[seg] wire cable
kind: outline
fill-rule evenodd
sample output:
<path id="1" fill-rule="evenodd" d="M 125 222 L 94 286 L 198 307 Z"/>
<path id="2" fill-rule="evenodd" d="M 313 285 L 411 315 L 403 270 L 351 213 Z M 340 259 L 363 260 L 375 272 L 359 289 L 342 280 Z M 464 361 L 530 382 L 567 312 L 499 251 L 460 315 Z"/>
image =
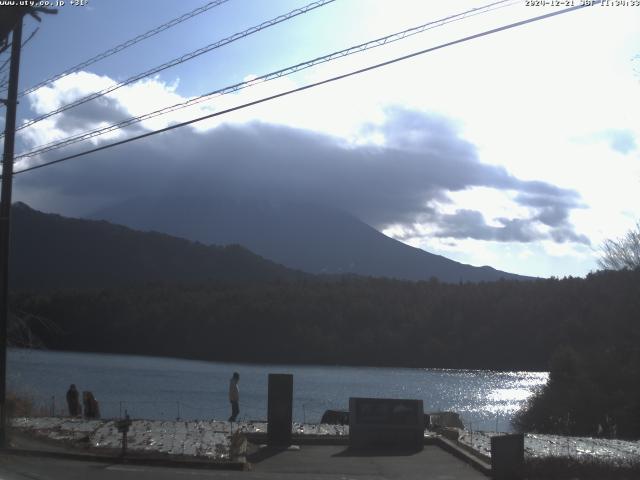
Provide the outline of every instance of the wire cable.
<path id="1" fill-rule="evenodd" d="M 230 0 L 215 0 L 180 16 L 120 44 L 70 68 L 47 79 L 19 93 L 17 97 L 22 97 L 74 72 L 78 71 L 101 60 L 120 52 L 144 40 L 160 33 L 179 24 L 211 9 L 229 1 Z"/>
<path id="2" fill-rule="evenodd" d="M 36 35 L 39 30 L 39 26 L 32 31 L 32 33 L 21 43 L 21 48 L 24 48 L 32 38 Z M 0 73 L 4 71 L 8 65 L 11 59 L 10 54 L 7 59 L 0 66 Z"/>
<path id="3" fill-rule="evenodd" d="M 24 48 L 29 42 L 36 35 L 39 30 L 39 26 L 32 31 L 32 32 L 22 43 L 21 48 Z M 7 59 L 0 65 L 0 74 L 3 74 L 11 59 L 10 54 Z M 0 88 L 5 88 L 8 84 L 8 73 L 0 79 Z M 4 102 L 1 103 L 5 106 Z"/>
<path id="4" fill-rule="evenodd" d="M 130 126 L 143 121 L 200 103 L 275 79 L 295 73 L 314 66 L 395 42 L 440 26 L 518 3 L 521 0 L 503 0 L 483 6 L 414 27 L 341 50 L 251 79 L 204 94 L 194 98 L 110 125 L 82 133 L 62 140 L 58 140 L 41 145 L 28 152 L 17 155 L 15 159 L 31 157 L 83 141 Z"/>
<path id="5" fill-rule="evenodd" d="M 190 60 L 210 51 L 221 47 L 270 27 L 288 20 L 295 17 L 331 3 L 336 0 L 317 0 L 307 5 L 296 9 L 255 26 L 183 55 L 151 69 L 133 76 L 123 81 L 88 95 L 26 122 L 16 128 L 16 132 L 52 116 L 90 101 L 103 96 L 116 90 L 122 87 L 170 68 Z"/>
<path id="6" fill-rule="evenodd" d="M 179 128 L 198 122 L 269 101 L 313 88 L 367 72 L 441 49 L 473 40 L 507 30 L 581 9 L 589 6 L 589 4 L 583 4 L 505 25 L 425 49 L 380 63 L 299 87 L 282 92 L 220 111 L 139 135 L 54 160 L 16 171 L 15 175 L 35 170 L 121 145 Z M 595 0 L 591 5 L 598 5 L 602 0 Z"/>

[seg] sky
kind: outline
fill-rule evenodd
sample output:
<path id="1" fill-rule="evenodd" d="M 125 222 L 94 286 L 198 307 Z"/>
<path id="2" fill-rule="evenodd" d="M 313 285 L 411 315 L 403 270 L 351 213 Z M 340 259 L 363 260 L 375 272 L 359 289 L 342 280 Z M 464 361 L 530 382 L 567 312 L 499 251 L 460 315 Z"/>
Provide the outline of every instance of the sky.
<path id="1" fill-rule="evenodd" d="M 640 8 L 610 5 L 593 6 L 437 50 L 364 73 L 167 132 L 15 177 L 14 198 L 44 211 L 79 217 L 136 196 L 181 192 L 289 198 L 323 204 L 345 210 L 395 239 L 464 263 L 540 277 L 583 276 L 596 269 L 600 246 L 605 239 L 622 236 L 640 217 Z M 105 126 L 389 34 L 487 5 L 479 0 L 443 2 L 372 0 L 338 0 L 218 48 L 18 131 L 16 154 L 71 135 Z M 20 100 L 18 124 L 307 4 L 297 0 L 229 0 L 172 28 L 35 91 Z M 38 30 L 22 51 L 20 91 L 202 5 L 205 1 L 89 0 L 77 6 L 67 1 L 56 16 L 25 20 L 24 36 Z M 249 87 L 82 143 L 17 161 L 17 170 L 359 69 L 514 22 L 559 10 L 553 7 L 528 7 L 523 1 L 509 4 L 441 25 L 396 42 Z"/>

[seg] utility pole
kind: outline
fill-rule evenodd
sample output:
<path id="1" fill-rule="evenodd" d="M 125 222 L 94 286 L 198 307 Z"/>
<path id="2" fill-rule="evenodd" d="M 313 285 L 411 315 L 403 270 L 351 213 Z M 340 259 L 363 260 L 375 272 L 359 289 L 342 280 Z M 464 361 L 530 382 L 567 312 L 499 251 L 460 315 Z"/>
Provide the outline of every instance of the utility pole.
<path id="1" fill-rule="evenodd" d="M 21 6 L 3 9 L 3 15 L 0 19 L 0 40 L 8 40 L 9 31 L 12 30 L 11 54 L 7 99 L 0 99 L 6 106 L 6 113 L 4 147 L 2 162 L 2 190 L 0 196 L 0 448 L 7 448 L 7 412 L 6 385 L 8 326 L 9 311 L 8 304 L 9 278 L 10 224 L 15 139 L 16 117 L 18 101 L 18 86 L 20 59 L 22 43 L 22 29 L 24 16 L 28 14 L 40 22 L 39 13 L 52 14 L 57 14 L 58 10 L 43 7 Z"/>
<path id="2" fill-rule="evenodd" d="M 2 185 L 0 209 L 0 261 L 1 265 L 0 280 L 0 434 L 0 447 L 7 447 L 7 416 L 6 381 L 8 320 L 9 311 L 8 303 L 9 269 L 10 215 L 11 209 L 12 189 L 17 101 L 19 71 L 22 37 L 23 15 L 19 15 L 14 27 L 12 35 L 11 56 L 8 90 L 6 102 L 6 115 L 4 145 L 2 168 Z"/>

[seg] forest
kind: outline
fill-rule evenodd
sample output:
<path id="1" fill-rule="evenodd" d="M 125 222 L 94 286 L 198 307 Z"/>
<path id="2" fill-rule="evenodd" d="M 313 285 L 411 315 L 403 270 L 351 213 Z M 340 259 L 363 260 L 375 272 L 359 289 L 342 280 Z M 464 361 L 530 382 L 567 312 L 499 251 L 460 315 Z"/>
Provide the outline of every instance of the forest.
<path id="1" fill-rule="evenodd" d="M 317 277 L 238 284 L 208 282 L 184 284 L 156 283 L 138 287 L 85 289 L 13 293 L 11 301 L 12 311 L 22 318 L 28 318 L 32 333 L 50 349 L 154 355 L 209 360 L 272 363 L 295 363 L 515 370 L 551 370 L 551 379 L 546 388 L 531 400 L 530 408 L 517 419 L 522 429 L 582 433 L 605 430 L 623 436 L 640 435 L 640 269 L 591 273 L 585 278 L 452 284 L 436 281 L 416 282 L 356 277 Z"/>
<path id="2" fill-rule="evenodd" d="M 49 327 L 32 320 L 32 330 L 51 349 L 160 355 L 213 360 L 379 365 L 442 368 L 475 368 L 513 370 L 547 370 L 552 353 L 558 348 L 569 346 L 580 352 L 633 348 L 640 337 L 640 270 L 592 273 L 586 279 L 578 278 L 455 284 L 352 277 L 313 278 L 296 281 L 274 281 L 250 283 L 158 283 L 137 287 L 64 290 L 14 293 L 11 310 L 42 318 Z"/>

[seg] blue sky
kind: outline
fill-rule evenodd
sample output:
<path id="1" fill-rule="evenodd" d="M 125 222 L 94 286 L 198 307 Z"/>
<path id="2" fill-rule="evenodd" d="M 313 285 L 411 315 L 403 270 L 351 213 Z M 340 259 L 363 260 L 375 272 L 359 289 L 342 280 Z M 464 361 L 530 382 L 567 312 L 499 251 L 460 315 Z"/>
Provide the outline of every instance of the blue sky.
<path id="1" fill-rule="evenodd" d="M 240 172 L 223 163 L 216 174 L 239 190 L 249 185 L 261 191 L 306 191 L 311 199 L 345 209 L 386 233 L 407 243 L 472 265 L 490 265 L 510 272 L 541 276 L 584 275 L 595 268 L 599 245 L 606 238 L 620 236 L 640 219 L 640 59 L 640 8 L 595 6 L 442 50 L 366 74 L 212 120 L 167 135 L 161 142 L 140 142 L 133 151 L 120 146 L 101 156 L 88 157 L 16 177 L 15 198 L 47 211 L 80 216 L 138 190 L 152 193 L 156 182 L 141 177 L 135 187 L 101 185 L 113 156 L 152 154 L 160 143 L 169 151 L 186 140 L 195 144 L 189 151 L 194 158 L 210 158 L 207 133 L 223 125 L 252 134 L 264 148 L 255 155 L 255 164 Z M 486 4 L 478 1 L 441 2 L 370 0 L 340 0 L 109 94 L 107 100 L 69 111 L 25 129 L 18 137 L 18 151 L 187 99 L 191 97 L 374 38 Z M 301 1 L 232 0 L 29 95 L 20 105 L 19 122 L 37 116 L 63 104 L 305 4 Z M 41 24 L 26 20 L 25 33 L 41 28 L 22 53 L 21 90 L 190 10 L 205 2 L 89 0 L 85 7 L 64 5 L 57 16 L 46 16 Z M 553 8 L 527 7 L 520 3 L 437 28 L 396 43 L 251 88 L 143 123 L 139 129 L 152 129 L 416 51 L 500 25 L 549 12 Z M 271 148 L 281 139 L 271 126 L 282 127 L 310 149 L 305 162 Z M 53 159 L 73 148 L 20 162 L 18 167 Z M 268 168 L 286 169 L 291 182 L 281 182 Z M 166 175 L 167 164 L 154 164 L 158 179 Z M 131 133 L 121 132 L 93 142 L 99 144 Z"/>

